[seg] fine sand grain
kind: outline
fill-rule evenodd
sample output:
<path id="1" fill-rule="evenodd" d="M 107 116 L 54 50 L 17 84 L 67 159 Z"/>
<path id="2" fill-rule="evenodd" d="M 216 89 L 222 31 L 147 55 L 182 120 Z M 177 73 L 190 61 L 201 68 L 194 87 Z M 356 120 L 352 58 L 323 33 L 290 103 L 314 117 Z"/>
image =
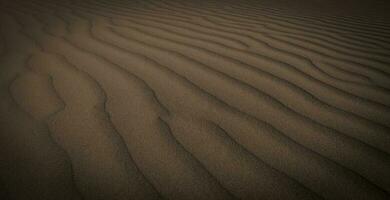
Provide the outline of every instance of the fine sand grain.
<path id="1" fill-rule="evenodd" d="M 325 199 L 337 200 L 390 199 L 390 13 L 390 4 L 385 1 L 286 0 L 58 0 L 0 0 L 0 199 L 86 199 L 90 200 L 155 199 L 192 200 L 215 199 L 278 199 L 282 200 Z"/>

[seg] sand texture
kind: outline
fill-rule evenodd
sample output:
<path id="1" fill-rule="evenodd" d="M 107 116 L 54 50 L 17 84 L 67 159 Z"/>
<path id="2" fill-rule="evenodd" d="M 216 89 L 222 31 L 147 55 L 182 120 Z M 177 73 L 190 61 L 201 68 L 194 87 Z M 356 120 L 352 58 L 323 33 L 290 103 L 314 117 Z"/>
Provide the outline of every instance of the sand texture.
<path id="1" fill-rule="evenodd" d="M 58 0 L 0 0 L 0 199 L 5 200 L 120 200 L 124 199 L 221 200 L 235 199 L 286 200 L 325 199 L 333 200 L 390 199 L 390 3 L 384 1 L 286 0 Z"/>

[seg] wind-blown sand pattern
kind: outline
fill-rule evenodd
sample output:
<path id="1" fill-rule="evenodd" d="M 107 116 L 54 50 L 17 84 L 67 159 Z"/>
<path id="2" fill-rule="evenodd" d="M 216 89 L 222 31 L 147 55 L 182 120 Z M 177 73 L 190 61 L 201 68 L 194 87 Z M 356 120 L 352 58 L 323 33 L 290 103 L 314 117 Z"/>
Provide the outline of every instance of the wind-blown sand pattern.
<path id="1" fill-rule="evenodd" d="M 335 1 L 301 0 L 297 1 L 215 0 L 110 0 L 1 0 L 0 8 L 0 164 L 0 199 L 192 199 L 196 200 L 205 199 L 390 199 L 390 18 L 386 15 L 390 7 L 385 1 Z"/>

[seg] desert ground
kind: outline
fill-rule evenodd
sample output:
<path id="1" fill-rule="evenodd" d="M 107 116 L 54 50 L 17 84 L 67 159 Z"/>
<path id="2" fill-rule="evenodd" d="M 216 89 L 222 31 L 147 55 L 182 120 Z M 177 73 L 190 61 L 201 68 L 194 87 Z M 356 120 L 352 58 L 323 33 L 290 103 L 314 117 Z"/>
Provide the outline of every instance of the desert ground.
<path id="1" fill-rule="evenodd" d="M 189 200 L 239 199 L 282 200 L 327 199 L 331 200 L 390 199 L 390 2 L 377 0 L 354 0 L 127 0 L 0 0 L 0 199 L 5 200 L 70 200 L 85 199 L 89 200 L 156 199 Z"/>

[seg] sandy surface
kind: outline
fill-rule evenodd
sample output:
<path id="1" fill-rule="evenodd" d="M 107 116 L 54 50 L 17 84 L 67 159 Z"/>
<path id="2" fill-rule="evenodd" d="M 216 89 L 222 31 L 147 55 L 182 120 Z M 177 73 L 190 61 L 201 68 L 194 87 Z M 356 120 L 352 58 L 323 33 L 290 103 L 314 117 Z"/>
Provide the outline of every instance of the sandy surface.
<path id="1" fill-rule="evenodd" d="M 390 199 L 390 30 L 389 5 L 386 1 L 286 0 L 208 0 L 150 0 L 146 1 L 106 0 L 0 0 L 0 199 L 88 199 L 92 200 L 151 199 L 197 200 L 210 199 L 352 199 Z"/>

